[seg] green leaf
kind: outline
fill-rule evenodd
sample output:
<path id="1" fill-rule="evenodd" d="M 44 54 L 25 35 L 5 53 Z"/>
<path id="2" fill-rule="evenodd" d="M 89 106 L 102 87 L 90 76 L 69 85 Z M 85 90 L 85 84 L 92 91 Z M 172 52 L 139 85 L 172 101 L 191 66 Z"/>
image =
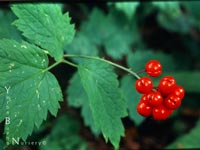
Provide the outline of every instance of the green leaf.
<path id="1" fill-rule="evenodd" d="M 124 95 L 127 105 L 130 119 L 131 119 L 137 124 L 135 125 L 140 125 L 145 118 L 138 114 L 137 111 L 137 105 L 141 97 L 141 93 L 140 95 L 136 90 L 134 86 L 136 80 L 131 76 L 128 75 L 124 76 L 121 80 L 121 88 L 124 94 Z"/>
<path id="2" fill-rule="evenodd" d="M 105 50 L 108 55 L 117 60 L 122 59 L 123 55 L 125 55 L 130 51 L 130 47 L 133 40 L 135 40 L 130 28 L 127 25 L 127 20 L 125 20 L 123 14 L 115 11 L 114 10 L 110 11 L 108 15 L 106 15 L 100 10 L 96 8 L 94 8 L 89 17 L 88 21 L 82 23 L 81 28 L 81 34 L 86 36 L 89 40 L 91 44 L 92 45 L 101 46 L 105 46 Z M 119 22 L 119 17 L 124 19 Z"/>
<path id="3" fill-rule="evenodd" d="M 177 18 L 178 15 L 179 17 L 181 13 L 180 6 L 180 2 L 176 1 L 169 2 L 169 1 L 167 2 L 152 2 L 152 4 L 156 7 L 163 13 L 164 13 L 172 18 Z"/>
<path id="4" fill-rule="evenodd" d="M 0 10 L 0 21 L 1 19 L 0 28 L 0 38 L 10 38 L 14 39 L 18 41 L 20 41 L 22 38 L 20 34 L 20 33 L 15 26 L 11 26 L 11 24 L 16 18 L 14 14 L 10 11 L 4 10 Z"/>
<path id="5" fill-rule="evenodd" d="M 120 60 L 124 55 L 128 54 L 131 48 L 130 47 L 132 40 L 133 37 L 131 35 L 129 31 L 125 30 L 119 30 L 116 35 L 114 35 L 111 39 L 111 37 L 109 38 L 104 42 L 106 51 L 108 55 L 115 59 Z"/>
<path id="6" fill-rule="evenodd" d="M 196 149 L 194 148 L 198 149 L 200 146 L 199 140 L 200 138 L 200 119 L 197 123 L 196 127 L 194 128 L 188 133 L 183 136 L 181 136 L 181 137 L 177 139 L 172 143 L 165 148 L 170 149 Z"/>
<path id="7" fill-rule="evenodd" d="M 157 16 L 158 23 L 163 27 L 168 30 L 173 31 L 171 32 L 187 33 L 189 32 L 191 27 L 192 27 L 193 21 L 190 17 L 182 13 L 181 9 L 180 8 L 180 2 L 175 1 L 173 2 L 152 2 L 152 4 L 160 10 Z"/>
<path id="8" fill-rule="evenodd" d="M 68 105 L 77 108 L 81 107 L 81 114 L 84 120 L 85 125 L 90 127 L 92 131 L 96 136 L 100 134 L 100 132 L 95 125 L 94 122 L 92 115 L 92 113 L 89 104 L 88 97 L 81 83 L 81 81 L 78 73 L 75 73 L 72 78 L 71 77 L 70 83 L 68 87 L 66 92 L 68 96 Z"/>
<path id="9" fill-rule="evenodd" d="M 113 68 L 108 64 L 107 63 L 95 60 L 91 60 L 86 63 L 79 65 L 78 68 L 79 74 L 84 88 L 88 96 L 89 100 L 89 105 L 90 105 L 94 121 L 96 127 L 100 129 L 106 141 L 110 140 L 110 142 L 115 146 L 113 147 L 118 148 L 120 140 L 120 137 L 124 135 L 124 128 L 122 123 L 121 118 L 126 116 L 127 115 L 126 108 L 126 104 L 124 100 L 121 92 L 119 88 L 118 87 L 119 85 L 116 74 L 113 72 Z"/>
<path id="10" fill-rule="evenodd" d="M 79 123 L 70 116 L 68 115 L 62 115 L 64 116 L 60 116 L 53 124 L 53 128 L 50 134 L 45 137 L 45 138 L 40 141 L 43 142 L 45 141 L 48 144 L 44 145 L 44 144 L 40 146 L 40 150 L 50 150 L 52 149 L 57 150 L 64 150 L 64 149 L 68 150 L 75 149 L 82 150 L 86 150 L 90 149 L 87 145 L 85 141 L 82 141 L 84 140 L 80 138 L 79 133 L 80 128 Z"/>
<path id="11" fill-rule="evenodd" d="M 116 2 L 115 4 L 116 8 L 122 11 L 126 14 L 129 19 L 133 18 L 132 17 L 135 13 L 137 8 L 140 3 L 138 2 Z"/>
<path id="12" fill-rule="evenodd" d="M 154 52 L 150 50 L 138 50 L 134 52 L 129 54 L 128 57 L 127 62 L 128 66 L 134 70 L 135 71 L 143 70 L 145 67 L 146 62 L 152 59 L 156 59 L 161 62 L 164 72 L 171 71 L 175 70 L 175 66 L 176 67 L 173 59 L 170 55 L 162 53 L 163 52 Z"/>
<path id="13" fill-rule="evenodd" d="M 193 19 L 195 19 L 192 21 L 196 22 L 199 27 L 200 27 L 200 11 L 199 13 L 200 2 L 198 1 L 184 1 L 180 3 L 185 7 L 185 8 L 188 13 L 189 16 Z"/>
<path id="14" fill-rule="evenodd" d="M 70 18 L 68 14 L 69 13 L 62 14 L 61 8 L 60 5 L 56 4 L 40 4 L 42 3 L 35 4 L 31 4 L 28 3 L 24 4 L 17 4 L 13 5 L 12 9 L 15 14 L 19 19 L 14 22 L 18 29 L 23 32 L 23 35 L 29 39 L 37 45 L 41 46 L 41 47 L 49 52 L 51 56 L 55 58 L 56 61 L 59 61 L 63 56 L 63 49 L 65 45 L 70 43 L 72 40 L 75 34 L 74 25 L 70 24 Z"/>
<path id="15" fill-rule="evenodd" d="M 98 54 L 98 50 L 95 44 L 90 42 L 90 39 L 85 35 L 80 32 L 77 32 L 76 36 L 75 37 L 70 44 L 65 47 L 65 51 L 69 54 L 84 55 L 97 56 Z M 75 62 L 80 63 L 84 61 L 84 59 L 79 59 L 73 58 L 73 59 Z"/>
<path id="16" fill-rule="evenodd" d="M 173 32 L 186 33 L 188 33 L 190 30 L 193 24 L 193 22 L 190 17 L 183 14 L 182 14 L 176 18 L 172 18 L 163 13 L 159 13 L 157 17 L 158 23 L 164 28 Z"/>
<path id="17" fill-rule="evenodd" d="M 107 19 L 106 16 L 100 9 L 94 8 L 89 17 L 89 19 L 81 24 L 81 30 L 82 34 L 85 34 L 91 42 L 95 44 L 95 45 L 99 45 L 104 42 L 109 35 L 115 32 L 115 26 L 112 26 L 112 22 Z"/>
<path id="18" fill-rule="evenodd" d="M 48 110 L 55 116 L 59 107 L 58 101 L 62 101 L 62 96 L 60 87 L 54 75 L 44 70 L 48 67 L 48 57 L 42 50 L 37 47 L 26 42 L 19 43 L 13 40 L 7 40 L 5 39 L 0 41 L 0 101 L 0 122 L 6 117 L 10 118 L 10 123 L 5 125 L 5 132 L 7 136 L 7 143 L 13 138 L 17 139 L 21 138 L 26 141 L 27 136 L 31 134 L 35 124 L 38 128 L 41 125 L 42 121 L 46 119 Z"/>

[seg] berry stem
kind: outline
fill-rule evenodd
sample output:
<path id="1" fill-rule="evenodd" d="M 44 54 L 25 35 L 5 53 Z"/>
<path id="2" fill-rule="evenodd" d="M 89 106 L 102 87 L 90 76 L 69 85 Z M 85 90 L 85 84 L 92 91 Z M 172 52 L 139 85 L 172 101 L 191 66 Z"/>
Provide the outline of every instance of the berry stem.
<path id="1" fill-rule="evenodd" d="M 140 74 L 146 71 L 145 70 L 145 69 L 141 69 L 143 70 L 140 70 L 135 73 Z"/>
<path id="2" fill-rule="evenodd" d="M 76 55 L 66 54 L 68 55 L 64 55 L 64 57 L 73 58 L 73 57 L 82 58 L 90 59 L 102 61 L 107 63 L 111 65 L 121 69 L 133 75 L 135 78 L 140 79 L 140 78 L 137 73 L 131 70 L 131 68 L 127 68 L 112 62 L 107 60 L 106 59 L 93 56 L 80 55 Z M 77 65 L 76 66 L 77 68 Z"/>

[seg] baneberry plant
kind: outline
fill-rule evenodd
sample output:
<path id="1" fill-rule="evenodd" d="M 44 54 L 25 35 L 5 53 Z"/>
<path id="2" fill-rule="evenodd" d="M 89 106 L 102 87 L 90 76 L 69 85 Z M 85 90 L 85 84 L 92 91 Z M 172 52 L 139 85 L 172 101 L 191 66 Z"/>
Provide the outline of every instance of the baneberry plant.
<path id="1" fill-rule="evenodd" d="M 139 2 L 128 3 L 109 5 L 112 11 L 105 15 L 100 9 L 94 8 L 89 15 L 87 22 L 82 23 L 78 31 L 75 28 L 75 24 L 71 20 L 68 12 L 63 12 L 64 8 L 62 4 L 39 3 L 31 4 L 32 3 L 15 4 L 11 5 L 11 9 L 14 14 L 9 16 L 15 21 L 11 23 L 18 29 L 12 27 L 12 31 L 17 33 L 13 37 L 8 34 L 4 37 L 0 39 L 0 122 L 4 123 L 4 135 L 6 143 L 5 147 L 21 141 L 26 141 L 34 133 L 35 127 L 40 130 L 50 114 L 56 117 L 61 103 L 65 98 L 63 93 L 66 94 L 67 105 L 74 108 L 80 108 L 80 113 L 86 126 L 90 127 L 91 131 L 97 137 L 101 134 L 106 142 L 110 142 L 116 150 L 119 148 L 121 139 L 125 134 L 125 128 L 122 118 L 129 117 L 138 126 L 147 117 L 156 121 L 165 120 L 174 115 L 176 110 L 181 106 L 185 95 L 185 88 L 190 91 L 200 91 L 196 88 L 186 88 L 191 86 L 189 82 L 185 83 L 183 75 L 191 75 L 191 74 L 168 72 L 176 69 L 174 61 L 171 56 L 161 52 L 156 53 L 147 49 L 146 51 L 135 22 L 131 18 L 135 15 L 140 4 Z M 80 127 L 76 121 L 69 114 L 65 114 L 57 119 L 53 124 L 55 127 L 50 135 L 44 138 L 48 144 L 40 146 L 40 149 L 47 149 L 54 147 L 55 150 L 61 148 L 55 146 L 53 141 L 57 138 L 61 137 L 66 139 L 57 143 L 64 149 L 75 149 L 77 145 L 85 149 L 89 148 L 77 134 Z M 164 21 L 174 20 L 182 14 L 178 7 L 180 2 L 164 4 L 157 2 L 152 2 L 151 6 L 160 11 L 158 18 L 160 25 L 167 29 L 172 30 L 171 24 L 163 24 Z M 62 91 L 57 79 L 51 70 L 61 64 L 65 64 L 68 67 L 72 67 L 76 69 L 72 77 L 69 81 L 66 91 Z M 188 26 L 183 29 L 172 28 L 178 32 L 185 33 L 190 26 L 188 22 Z M 172 11 L 176 10 L 176 14 L 166 13 L 169 7 Z M 131 51 L 132 44 L 141 50 Z M 123 64 L 117 62 L 125 58 L 127 63 Z M 199 72 L 193 74 L 194 79 L 198 77 Z M 118 16 L 125 18 L 119 22 Z M 69 145 L 64 142 L 71 141 Z M 129 13 L 126 8 L 131 8 Z"/>

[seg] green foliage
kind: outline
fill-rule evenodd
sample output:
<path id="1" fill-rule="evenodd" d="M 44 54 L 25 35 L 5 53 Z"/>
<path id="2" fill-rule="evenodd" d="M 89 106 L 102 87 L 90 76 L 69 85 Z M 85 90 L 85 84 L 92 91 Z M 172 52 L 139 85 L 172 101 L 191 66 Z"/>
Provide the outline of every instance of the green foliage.
<path id="1" fill-rule="evenodd" d="M 200 138 L 200 134 L 199 136 L 200 130 L 200 121 L 198 121 L 196 127 L 191 130 L 190 132 L 185 135 L 180 137 L 177 139 L 172 143 L 165 148 L 170 149 L 196 149 L 194 148 L 198 149 L 200 146 L 199 140 Z"/>
<path id="2" fill-rule="evenodd" d="M 114 3 L 117 9 L 118 9 L 124 12 L 129 19 L 131 19 L 135 13 L 137 8 L 140 3 L 138 2 L 117 2 L 115 3 Z"/>
<path id="3" fill-rule="evenodd" d="M 19 31 L 17 30 L 15 26 L 11 26 L 12 23 L 16 18 L 12 12 L 10 11 L 4 10 L 0 10 L 0 21 L 1 19 L 0 24 L 0 38 L 9 38 L 13 39 L 18 40 L 18 41 L 22 39 L 22 38 Z"/>
<path id="4" fill-rule="evenodd" d="M 144 69 L 146 62 L 152 59 L 156 59 L 160 61 L 163 67 L 163 70 L 168 71 L 173 71 L 175 68 L 175 64 L 171 55 L 168 55 L 161 52 L 154 52 L 151 50 L 138 50 L 134 52 L 129 54 L 127 59 L 127 63 L 130 68 L 135 71 L 139 71 L 143 69 Z"/>
<path id="5" fill-rule="evenodd" d="M 84 55 L 86 55 L 97 56 L 98 54 L 99 53 L 97 48 L 94 43 L 90 42 L 90 39 L 85 35 L 79 32 L 78 31 L 75 37 L 70 44 L 65 47 L 65 51 L 69 54 Z M 78 63 L 80 63 L 84 61 L 83 59 L 79 59 L 73 58 L 73 62 L 74 61 Z"/>
<path id="6" fill-rule="evenodd" d="M 172 2 L 152 2 L 154 6 L 158 8 L 159 10 L 159 12 L 157 18 L 159 24 L 166 29 L 173 32 L 188 33 L 193 23 L 193 22 L 190 17 L 189 17 L 181 12 L 180 6 L 180 2 L 176 1 Z"/>
<path id="7" fill-rule="evenodd" d="M 1 83 L 0 94 L 0 122 L 6 117 L 10 117 L 10 124 L 6 124 L 5 129 L 7 136 L 8 143 L 12 138 L 18 139 L 16 138 L 21 137 L 24 141 L 30 133 L 31 135 L 35 123 L 38 128 L 44 119 L 46 119 L 48 110 L 54 115 L 56 115 L 59 105 L 58 101 L 62 100 L 61 90 L 54 76 L 50 72 L 46 71 L 48 64 L 48 59 L 46 54 L 39 48 L 26 42 L 19 43 L 13 40 L 7 40 L 5 39 L 0 41 L 0 79 Z"/>
<path id="8" fill-rule="evenodd" d="M 81 81 L 78 73 L 75 73 L 71 79 L 70 82 L 70 86 L 69 84 L 66 94 L 67 92 L 68 98 L 68 105 L 73 107 L 77 108 L 81 107 L 81 114 L 84 120 L 85 125 L 90 127 L 92 131 L 95 135 L 98 135 L 100 133 L 99 129 L 97 129 L 94 123 L 94 122 L 90 106 L 89 105 L 88 97 L 81 83 Z"/>
<path id="9" fill-rule="evenodd" d="M 106 141 L 110 140 L 110 142 L 115 146 L 113 147 L 118 148 L 120 140 L 120 137 L 124 135 L 124 129 L 123 125 L 121 121 L 121 118 L 126 116 L 127 115 L 125 102 L 123 99 L 122 94 L 119 88 L 118 87 L 118 82 L 116 74 L 113 71 L 113 69 L 109 64 L 95 60 L 92 60 L 80 65 L 79 65 L 78 69 L 81 80 L 84 88 L 88 96 L 89 100 L 89 105 L 90 105 L 94 121 L 96 127 L 100 129 Z"/>
<path id="10" fill-rule="evenodd" d="M 119 19 L 118 21 L 119 16 L 122 16 L 122 14 L 118 12 L 114 11 L 110 12 L 107 16 L 100 10 L 95 8 L 91 13 L 87 22 L 83 22 L 81 26 L 81 29 L 79 34 L 85 35 L 92 45 L 96 45 L 97 47 L 102 46 L 106 47 L 105 48 L 106 53 L 110 56 L 115 59 L 121 59 L 123 55 L 127 54 L 129 52 L 131 43 L 134 39 L 134 36 L 132 36 L 132 32 L 129 27 L 125 25 L 126 20 L 122 19 L 120 24 L 118 23 Z M 95 34 L 95 39 L 94 37 Z"/>
<path id="11" fill-rule="evenodd" d="M 198 27 L 200 27 L 200 11 L 199 13 L 200 2 L 198 1 L 184 1 L 180 3 L 186 8 L 186 10 L 191 18 L 195 22 Z"/>
<path id="12" fill-rule="evenodd" d="M 121 80 L 121 88 L 124 94 L 124 95 L 127 105 L 129 113 L 129 117 L 137 124 L 135 125 L 140 125 L 141 123 L 144 119 L 144 117 L 143 117 L 137 113 L 137 109 L 136 108 L 141 96 L 141 94 L 140 94 L 135 90 L 134 86 L 135 80 L 132 76 L 128 75 L 124 76 Z"/>
<path id="13" fill-rule="evenodd" d="M 85 150 L 92 149 L 88 147 L 85 141 L 82 141 L 84 140 L 80 138 L 79 133 L 80 127 L 78 121 L 73 119 L 71 116 L 67 115 L 62 115 L 64 116 L 60 116 L 53 124 L 53 128 L 50 134 L 40 141 L 46 141 L 46 142 L 45 146 L 44 144 L 40 146 L 40 150 L 48 150 L 52 149 L 57 150 L 62 150 L 66 149 L 73 150 L 71 149 Z"/>
<path id="14" fill-rule="evenodd" d="M 170 75 L 175 77 L 178 84 L 184 87 L 186 91 L 186 96 L 183 102 L 183 107 L 175 111 L 169 124 L 180 130 L 176 131 L 178 139 L 171 144 L 166 148 L 197 148 L 200 146 L 198 141 L 200 122 L 198 122 L 196 127 L 187 135 L 183 135 L 188 126 L 183 121 L 183 124 L 177 123 L 176 117 L 187 108 L 191 109 L 195 104 L 195 109 L 199 109 L 199 105 L 198 97 L 200 92 L 199 75 L 199 39 L 200 15 L 199 10 L 200 2 L 174 1 L 176 2 L 151 2 L 147 3 L 137 2 L 118 2 L 111 5 L 98 5 L 101 7 L 86 6 L 86 4 L 81 4 L 80 10 L 77 11 L 68 4 L 39 3 L 35 4 L 28 3 L 18 4 L 14 4 L 11 8 L 12 12 L 8 9 L 0 10 L 0 60 L 0 122 L 5 121 L 5 127 L 4 131 L 6 137 L 0 137 L 6 140 L 8 145 L 12 138 L 24 140 L 34 131 L 41 133 L 46 131 L 48 125 L 52 125 L 51 131 L 49 135 L 38 135 L 47 144 L 40 147 L 41 150 L 52 149 L 90 149 L 87 145 L 81 138 L 79 134 L 80 128 L 78 122 L 68 115 L 64 115 L 60 117 L 52 124 L 48 122 L 39 131 L 37 130 L 47 118 L 48 111 L 55 117 L 59 108 L 59 103 L 62 99 L 62 92 L 57 80 L 49 70 L 61 63 L 70 64 L 78 69 L 70 79 L 63 75 L 64 79 L 60 80 L 63 84 L 63 80 L 68 84 L 66 92 L 67 105 L 79 109 L 84 122 L 96 136 L 102 134 L 106 142 L 109 140 L 115 149 L 119 148 L 120 140 L 121 136 L 124 136 L 125 130 L 124 126 L 122 122 L 122 118 L 128 116 L 135 124 L 134 130 L 143 129 L 143 124 L 140 126 L 145 119 L 138 114 L 136 108 L 141 95 L 137 93 L 134 86 L 135 80 L 133 76 L 124 72 L 117 72 L 119 77 L 114 71 L 110 64 L 114 64 L 116 67 L 122 64 L 127 67 L 127 71 L 133 70 L 137 72 L 143 70 L 147 61 L 151 59 L 156 59 L 160 61 L 163 67 L 163 74 L 159 77 L 153 79 L 154 86 L 157 86 L 161 77 L 165 75 Z M 165 37 L 165 33 L 161 37 L 157 37 L 157 33 L 151 31 L 157 31 L 158 27 L 158 31 L 165 32 L 169 35 L 175 36 L 171 39 L 179 42 L 175 43 L 180 48 L 177 52 L 174 45 L 167 46 L 157 39 Z M 71 21 L 69 14 L 64 12 L 69 9 L 72 14 L 74 22 L 78 22 L 77 27 L 78 31 L 75 36 L 74 25 L 70 23 Z M 103 59 L 93 60 L 84 59 L 88 56 L 97 56 L 109 58 L 107 62 Z M 149 40 L 149 35 L 158 40 L 156 44 L 156 50 L 151 44 L 151 40 Z M 54 58 L 56 62 L 50 61 L 51 66 L 49 66 L 48 54 Z M 5 146 L 4 142 L 0 139 L 0 150 Z M 88 55 L 80 58 L 71 57 L 73 55 Z M 157 19 L 157 22 L 149 23 L 148 19 Z M 39 139 L 33 133 L 31 139 Z M 68 76 L 73 75 L 69 67 Z M 116 64 L 109 61 L 117 60 Z M 127 146 L 125 142 L 131 139 L 125 139 L 124 145 Z M 71 64 L 70 60 L 78 64 Z M 143 72 L 140 76 L 147 75 Z M 61 110 L 61 113 L 69 110 Z M 71 55 L 64 55 L 64 52 Z M 157 18 L 153 18 L 155 13 Z M 160 26 L 156 26 L 158 21 Z M 20 35 L 20 30 L 24 36 Z M 167 53 L 163 53 L 165 48 Z M 137 138 L 141 138 L 138 133 Z M 66 86 L 62 87 L 63 91 Z M 79 8 L 78 4 L 75 8 Z M 180 50 L 184 47 L 183 51 Z"/>
<path id="15" fill-rule="evenodd" d="M 15 14 L 19 19 L 14 22 L 18 29 L 23 32 L 23 35 L 37 45 L 41 46 L 41 47 L 49 52 L 51 56 L 55 58 L 56 61 L 59 61 L 63 56 L 63 50 L 64 46 L 71 42 L 73 38 L 75 33 L 74 27 L 75 26 L 70 24 L 70 19 L 68 13 L 62 14 L 61 8 L 60 5 L 56 4 L 31 4 L 28 3 L 24 4 L 19 4 L 13 5 L 12 9 Z"/>

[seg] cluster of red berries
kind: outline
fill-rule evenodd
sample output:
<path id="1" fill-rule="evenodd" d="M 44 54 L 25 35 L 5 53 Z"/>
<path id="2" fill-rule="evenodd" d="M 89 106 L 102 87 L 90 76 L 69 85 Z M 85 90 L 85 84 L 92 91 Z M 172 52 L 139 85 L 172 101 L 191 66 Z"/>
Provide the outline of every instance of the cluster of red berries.
<path id="1" fill-rule="evenodd" d="M 139 93 L 143 94 L 137 106 L 137 110 L 139 114 L 145 117 L 147 117 L 151 116 L 156 120 L 164 120 L 168 118 L 172 113 L 172 112 L 180 106 L 185 93 L 184 88 L 178 85 L 176 85 L 176 80 L 171 76 L 164 76 L 160 81 L 157 87 L 153 87 L 153 83 L 151 79 L 148 77 L 142 77 L 136 81 L 136 89 Z M 146 63 L 145 67 L 145 71 L 148 75 L 152 77 L 156 77 L 160 75 L 162 72 L 162 66 L 160 62 L 156 60 L 151 60 Z"/>

